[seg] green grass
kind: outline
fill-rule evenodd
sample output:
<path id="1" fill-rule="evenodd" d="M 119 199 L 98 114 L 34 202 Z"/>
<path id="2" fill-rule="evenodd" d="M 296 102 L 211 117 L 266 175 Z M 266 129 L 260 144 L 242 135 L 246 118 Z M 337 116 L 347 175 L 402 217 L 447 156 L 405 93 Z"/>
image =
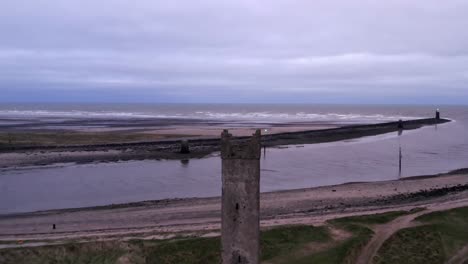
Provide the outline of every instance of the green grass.
<path id="1" fill-rule="evenodd" d="M 415 219 L 425 225 L 412 228 L 402 229 L 387 240 L 379 251 L 374 263 L 422 263 L 426 264 L 437 263 L 443 263 L 447 260 L 468 243 L 468 207 L 463 207 L 445 211 L 426 214 Z"/>
<path id="2" fill-rule="evenodd" d="M 449 255 L 452 255 L 462 247 L 468 243 L 468 207 L 463 207 L 450 210 L 443 212 L 437 212 L 421 216 L 416 219 L 416 220 L 427 223 L 431 223 L 435 229 L 439 232 L 443 243 L 445 252 Z"/>
<path id="3" fill-rule="evenodd" d="M 368 226 L 369 225 L 387 223 L 401 216 L 417 212 L 423 210 L 422 208 L 416 208 L 410 211 L 393 211 L 384 213 L 367 215 L 353 216 L 334 219 L 327 222 L 336 228 L 343 229 L 351 233 L 352 237 L 334 247 L 310 256 L 305 257 L 295 262 L 296 264 L 317 263 L 354 263 L 354 261 L 357 257 L 360 251 L 368 242 L 372 238 L 373 232 Z"/>
<path id="4" fill-rule="evenodd" d="M 282 227 L 263 232 L 262 233 L 261 242 L 262 256 L 262 260 L 269 260 L 280 255 L 283 256 L 288 254 L 301 247 L 301 246 L 311 242 L 328 242 L 331 238 L 326 227 L 300 226 L 291 226 L 289 227 Z"/>
<path id="5" fill-rule="evenodd" d="M 157 244 L 150 246 L 145 249 L 145 254 L 149 263 L 159 263 L 163 264 L 176 263 L 199 264 L 220 263 L 220 249 L 221 247 L 219 238 L 205 238 L 203 239 L 189 239 Z M 261 232 L 261 256 L 262 260 L 268 260 L 281 255 L 287 255 L 307 243 L 312 242 L 325 242 L 331 239 L 325 227 L 302 226 L 292 226 L 288 227 L 281 227 Z"/>
<path id="6" fill-rule="evenodd" d="M 69 244 L 57 246 L 29 247 L 31 248 L 2 250 L 0 252 L 0 263 L 30 264 L 40 263 L 57 264 L 61 263 L 70 264 L 108 264 L 115 263 L 120 256 L 124 254 L 124 251 L 118 247 L 108 246 L 106 243 L 99 243 L 77 244 Z"/>
<path id="7" fill-rule="evenodd" d="M 375 258 L 373 263 L 423 263 L 427 264 L 438 263 L 443 263 L 446 257 L 440 235 L 432 226 L 420 226 L 422 227 L 403 229 L 399 231 L 388 240 L 384 244 Z"/>
<path id="8" fill-rule="evenodd" d="M 156 263 L 161 264 L 178 263 L 197 264 L 220 263 L 220 247 L 221 247 L 219 238 L 201 238 L 197 239 L 191 239 L 167 242 L 145 247 L 143 251 L 148 263 Z"/>
<path id="9" fill-rule="evenodd" d="M 306 256 L 289 263 L 300 264 L 304 264 L 313 263 L 317 264 L 340 263 L 353 263 L 359 253 L 361 248 L 371 239 L 373 232 L 368 228 L 360 225 L 349 223 L 339 223 L 334 226 L 344 229 L 352 234 L 352 237 L 342 242 L 331 248 L 324 251 L 307 256 Z"/>

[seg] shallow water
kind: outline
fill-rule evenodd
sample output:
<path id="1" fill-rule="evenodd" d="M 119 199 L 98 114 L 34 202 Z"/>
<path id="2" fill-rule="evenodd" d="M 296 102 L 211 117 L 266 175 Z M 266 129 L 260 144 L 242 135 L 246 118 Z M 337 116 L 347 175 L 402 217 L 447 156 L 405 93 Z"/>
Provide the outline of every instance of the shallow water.
<path id="1" fill-rule="evenodd" d="M 261 192 L 269 191 L 302 188 L 360 181 L 378 181 L 396 179 L 403 177 L 441 173 L 460 168 L 468 167 L 468 108 L 451 108 L 447 115 L 456 120 L 454 122 L 405 132 L 401 135 L 394 133 L 339 142 L 300 146 L 292 146 L 280 149 L 274 148 L 268 149 L 262 159 Z M 64 208 L 91 206 L 170 198 L 218 196 L 221 190 L 221 159 L 216 155 L 208 158 L 185 161 L 133 161 L 129 162 L 62 166 L 0 171 L 0 214 Z M 400 145 L 402 150 L 402 169 L 399 173 L 399 149 Z"/>

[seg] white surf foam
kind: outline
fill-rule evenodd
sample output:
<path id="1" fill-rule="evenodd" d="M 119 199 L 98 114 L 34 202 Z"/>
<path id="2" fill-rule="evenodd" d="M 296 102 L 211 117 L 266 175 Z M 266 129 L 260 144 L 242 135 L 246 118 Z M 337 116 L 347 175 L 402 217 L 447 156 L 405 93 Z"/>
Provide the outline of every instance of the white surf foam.
<path id="1" fill-rule="evenodd" d="M 294 113 L 270 112 L 226 112 L 204 111 L 197 111 L 189 114 L 183 113 L 162 113 L 138 112 L 94 111 L 73 110 L 69 111 L 33 110 L 0 110 L 0 118 L 51 118 L 55 117 L 60 118 L 149 118 L 177 118 L 200 119 L 217 120 L 240 121 L 265 122 L 308 122 L 306 121 L 354 123 L 363 122 L 369 123 L 376 122 L 395 121 L 399 119 L 416 119 L 422 117 L 410 116 L 400 116 L 394 115 L 372 114 L 344 113 L 314 113 L 298 112 Z"/>

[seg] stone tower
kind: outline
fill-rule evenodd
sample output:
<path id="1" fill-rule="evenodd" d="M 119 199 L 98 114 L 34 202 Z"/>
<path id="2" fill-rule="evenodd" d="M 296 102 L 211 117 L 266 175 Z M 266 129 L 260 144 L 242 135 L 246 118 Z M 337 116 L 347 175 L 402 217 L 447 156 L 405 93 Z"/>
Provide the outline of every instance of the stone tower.
<path id="1" fill-rule="evenodd" d="M 255 134 L 246 142 L 236 143 L 231 142 L 232 135 L 225 129 L 222 134 L 221 146 L 222 168 L 222 226 L 221 231 L 222 253 L 222 264 L 241 264 L 258 264 L 260 257 L 260 220 L 259 216 L 260 202 L 260 169 L 261 139 L 260 130 L 257 130 Z"/>

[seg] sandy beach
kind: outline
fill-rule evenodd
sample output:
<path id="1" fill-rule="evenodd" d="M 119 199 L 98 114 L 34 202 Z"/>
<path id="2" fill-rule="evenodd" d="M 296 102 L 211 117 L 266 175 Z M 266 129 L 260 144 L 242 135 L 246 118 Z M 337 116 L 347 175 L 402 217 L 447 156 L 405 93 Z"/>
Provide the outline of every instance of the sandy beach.
<path id="1" fill-rule="evenodd" d="M 62 243 L 68 241 L 83 241 L 138 238 L 145 239 L 169 238 L 175 236 L 212 236 L 217 234 L 220 227 L 220 198 L 204 198 L 182 199 L 153 201 L 88 208 L 59 210 L 0 216 L 0 239 L 3 243 L 2 247 L 12 247 L 4 242 L 10 241 L 26 240 L 33 245 L 52 243 Z M 440 210 L 468 205 L 468 175 L 465 170 L 448 174 L 382 182 L 354 183 L 332 186 L 267 193 L 261 194 L 261 228 L 274 226 L 299 224 L 322 225 L 326 220 L 345 216 L 366 214 L 423 207 Z M 56 230 L 51 229 L 53 224 L 57 226 Z"/>

